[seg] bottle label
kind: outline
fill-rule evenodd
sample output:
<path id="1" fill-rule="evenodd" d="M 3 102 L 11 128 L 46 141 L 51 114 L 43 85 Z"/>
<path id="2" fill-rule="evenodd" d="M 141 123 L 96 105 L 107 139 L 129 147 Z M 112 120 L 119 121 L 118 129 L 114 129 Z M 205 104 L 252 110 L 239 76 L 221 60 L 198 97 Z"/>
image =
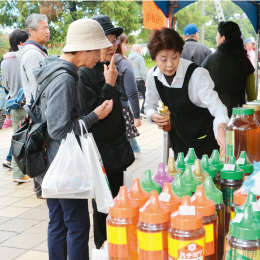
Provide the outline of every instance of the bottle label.
<path id="1" fill-rule="evenodd" d="M 223 187 L 225 188 L 221 188 L 221 190 L 223 194 L 223 200 L 226 207 L 226 213 L 230 213 L 231 209 L 231 205 L 233 201 L 233 196 L 234 192 L 239 188 L 233 187 Z"/>
<path id="2" fill-rule="evenodd" d="M 235 133 L 234 131 L 230 131 L 226 130 L 226 150 L 225 148 L 226 157 L 234 156 L 234 149 L 235 137 Z"/>
<path id="3" fill-rule="evenodd" d="M 260 259 L 260 250 L 252 251 L 243 250 L 239 249 L 236 249 L 227 244 L 226 243 L 226 247 L 224 259 L 227 260 L 253 260 Z"/>
<path id="4" fill-rule="evenodd" d="M 159 198 L 161 201 L 168 202 L 170 201 L 171 195 L 167 193 L 163 192 L 159 195 Z"/>
<path id="5" fill-rule="evenodd" d="M 182 215 L 195 215 L 195 206 L 179 206 L 179 214 Z"/>
<path id="6" fill-rule="evenodd" d="M 116 227 L 108 225 L 107 226 L 107 232 L 108 248 L 109 254 L 110 256 L 119 257 L 128 257 L 127 234 L 126 236 L 126 227 Z"/>
<path id="7" fill-rule="evenodd" d="M 149 259 L 153 260 L 164 259 L 165 251 L 167 254 L 167 231 L 164 231 L 152 233 L 148 233 L 137 230 L 138 246 L 138 259 Z"/>
<path id="8" fill-rule="evenodd" d="M 215 253 L 215 248 L 214 231 L 214 224 L 210 224 L 208 225 L 204 225 L 205 231 L 205 256 L 207 256 L 211 255 Z"/>
<path id="9" fill-rule="evenodd" d="M 246 164 L 245 163 L 245 158 L 240 158 L 237 160 L 237 164 L 242 165 Z"/>
<path id="10" fill-rule="evenodd" d="M 168 237 L 168 247 L 169 259 L 172 260 L 188 260 L 186 259 L 195 260 L 203 260 L 205 255 L 205 237 L 202 238 L 198 240 L 188 241 L 181 241 L 173 239 L 169 236 Z"/>
<path id="11" fill-rule="evenodd" d="M 233 164 L 224 164 L 223 170 L 226 171 L 235 171 L 235 165 Z"/>

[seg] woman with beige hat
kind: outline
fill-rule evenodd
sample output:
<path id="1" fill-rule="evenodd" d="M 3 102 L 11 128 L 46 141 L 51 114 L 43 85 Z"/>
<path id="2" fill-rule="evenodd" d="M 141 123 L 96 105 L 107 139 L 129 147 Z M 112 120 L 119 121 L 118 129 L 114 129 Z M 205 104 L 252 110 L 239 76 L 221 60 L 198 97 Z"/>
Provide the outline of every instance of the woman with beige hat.
<path id="1" fill-rule="evenodd" d="M 84 66 L 88 68 L 94 67 L 100 59 L 100 49 L 108 47 L 112 45 L 107 39 L 102 28 L 97 21 L 86 19 L 80 19 L 70 24 L 67 35 L 67 42 L 60 57 L 54 55 L 42 61 L 34 71 L 35 78 L 38 84 L 45 80 L 54 73 L 63 70 L 64 72 L 53 79 L 42 93 L 37 111 L 40 118 L 47 121 L 48 131 L 50 138 L 47 148 L 47 164 L 50 165 L 56 155 L 62 139 L 66 137 L 67 133 L 73 131 L 76 135 L 80 135 L 80 126 L 78 120 L 80 118 L 84 121 L 86 128 L 90 128 L 94 124 L 103 119 L 111 112 L 113 105 L 113 100 L 106 100 L 92 112 L 82 117 L 77 87 L 78 77 L 77 71 L 79 67 Z M 89 259 L 88 245 L 90 224 L 89 220 L 88 201 L 83 199 L 47 199 L 47 203 L 49 210 L 48 242 L 49 260 L 85 260 Z M 115 67 L 110 67 L 105 72 L 109 76 L 117 74 Z M 39 176 L 37 181 L 41 182 L 44 177 L 45 171 Z"/>

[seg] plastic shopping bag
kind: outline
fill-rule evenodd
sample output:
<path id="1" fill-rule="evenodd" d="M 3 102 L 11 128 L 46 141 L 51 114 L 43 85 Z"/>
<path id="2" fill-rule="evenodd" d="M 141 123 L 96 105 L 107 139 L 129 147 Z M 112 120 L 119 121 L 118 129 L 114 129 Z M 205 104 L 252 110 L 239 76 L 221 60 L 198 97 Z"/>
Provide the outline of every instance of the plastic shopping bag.
<path id="1" fill-rule="evenodd" d="M 79 119 L 81 127 L 81 133 L 80 139 L 82 150 L 86 160 L 89 162 L 93 179 L 95 199 L 97 204 L 97 210 L 102 213 L 108 214 L 109 210 L 109 206 L 113 199 L 113 197 L 109 185 L 103 165 L 101 157 L 95 142 L 92 134 L 87 132 L 87 130 L 83 121 Z M 83 135 L 83 127 L 84 127 L 87 133 Z"/>
<path id="2" fill-rule="evenodd" d="M 93 183 L 90 166 L 85 159 L 74 133 L 69 133 L 71 134 L 67 134 L 66 140 L 62 140 L 62 142 L 57 153 L 44 178 L 42 185 L 43 197 L 52 198 L 92 198 L 94 194 L 93 193 Z"/>
<path id="3" fill-rule="evenodd" d="M 90 259 L 95 260 L 109 260 L 108 251 L 108 247 L 107 240 L 104 244 L 104 247 L 100 249 L 93 249 L 92 252 L 92 258 Z"/>

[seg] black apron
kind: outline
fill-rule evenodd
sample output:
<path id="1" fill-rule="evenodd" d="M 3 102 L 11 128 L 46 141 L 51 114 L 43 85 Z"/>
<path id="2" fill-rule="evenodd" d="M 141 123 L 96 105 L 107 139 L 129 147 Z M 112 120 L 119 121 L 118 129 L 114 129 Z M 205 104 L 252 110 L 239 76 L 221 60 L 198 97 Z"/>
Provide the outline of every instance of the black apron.
<path id="1" fill-rule="evenodd" d="M 190 148 L 194 148 L 195 152 L 199 159 L 206 153 L 209 157 L 213 150 L 219 148 L 213 132 L 213 123 L 214 117 L 212 116 L 207 108 L 202 108 L 195 105 L 191 102 L 188 93 L 188 85 L 193 72 L 198 66 L 192 62 L 188 68 L 185 76 L 182 88 L 170 88 L 165 86 L 158 80 L 156 76 L 154 77 L 157 90 L 162 101 L 169 109 L 171 113 L 171 120 L 172 128 L 169 134 L 170 143 L 173 150 L 175 159 L 177 158 L 179 152 L 183 152 L 185 156 Z"/>

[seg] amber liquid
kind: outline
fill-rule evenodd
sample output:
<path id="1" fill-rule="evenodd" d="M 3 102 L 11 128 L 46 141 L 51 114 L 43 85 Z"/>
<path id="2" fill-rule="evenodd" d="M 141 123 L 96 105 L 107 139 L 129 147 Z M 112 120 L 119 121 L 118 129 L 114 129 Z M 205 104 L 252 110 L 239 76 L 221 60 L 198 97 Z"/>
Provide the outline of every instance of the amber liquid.
<path id="1" fill-rule="evenodd" d="M 113 218 L 109 215 L 108 214 L 107 221 L 107 225 L 114 227 L 125 227 L 126 229 L 126 237 L 127 241 L 126 245 L 121 245 L 113 244 L 108 242 L 108 244 L 109 260 L 138 260 L 137 245 L 137 239 L 136 226 L 138 221 L 138 217 L 122 219 L 118 218 Z"/>
<path id="2" fill-rule="evenodd" d="M 166 132 L 169 132 L 170 131 L 172 127 L 171 128 L 171 124 L 170 120 L 167 120 L 167 125 L 163 126 L 163 130 Z"/>
<path id="3" fill-rule="evenodd" d="M 218 260 L 222 260 L 223 259 L 224 251 L 225 233 L 225 206 L 223 202 L 220 204 L 216 205 L 216 209 L 218 217 Z"/>

